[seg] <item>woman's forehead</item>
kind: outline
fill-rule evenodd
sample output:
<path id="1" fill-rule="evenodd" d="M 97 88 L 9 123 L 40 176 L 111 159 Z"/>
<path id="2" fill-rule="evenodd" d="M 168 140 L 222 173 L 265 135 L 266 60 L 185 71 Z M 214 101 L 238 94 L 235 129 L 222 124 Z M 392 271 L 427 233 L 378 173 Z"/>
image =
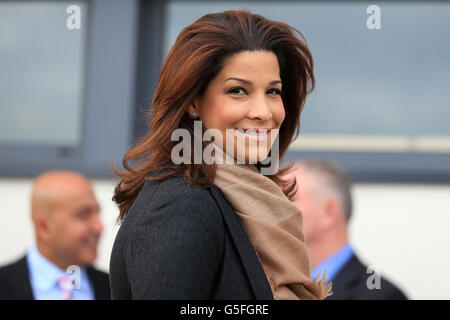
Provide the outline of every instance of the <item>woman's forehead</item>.
<path id="1" fill-rule="evenodd" d="M 244 80 L 257 80 L 263 77 L 271 77 L 270 81 L 279 80 L 279 67 L 276 55 L 270 51 L 245 51 L 233 55 L 225 59 L 223 67 L 217 76 L 224 81 L 230 78 L 236 78 Z"/>

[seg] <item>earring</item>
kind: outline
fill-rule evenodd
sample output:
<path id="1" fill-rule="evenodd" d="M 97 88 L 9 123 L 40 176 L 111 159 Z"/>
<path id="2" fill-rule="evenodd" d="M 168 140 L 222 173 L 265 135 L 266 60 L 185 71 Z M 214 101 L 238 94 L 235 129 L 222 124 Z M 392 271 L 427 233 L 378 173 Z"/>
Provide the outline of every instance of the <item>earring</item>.
<path id="1" fill-rule="evenodd" d="M 188 113 L 189 115 L 192 119 L 196 119 L 197 115 L 196 112 L 191 112 L 193 113 Z"/>

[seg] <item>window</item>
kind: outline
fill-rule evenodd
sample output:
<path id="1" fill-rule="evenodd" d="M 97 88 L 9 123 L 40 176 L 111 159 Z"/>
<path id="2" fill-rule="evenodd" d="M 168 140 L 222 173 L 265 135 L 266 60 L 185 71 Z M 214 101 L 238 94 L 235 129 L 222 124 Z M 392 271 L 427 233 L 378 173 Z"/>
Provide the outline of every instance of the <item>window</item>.
<path id="1" fill-rule="evenodd" d="M 167 7 L 165 46 L 166 53 L 182 28 L 207 13 L 233 9 L 247 8 L 270 19 L 286 22 L 302 32 L 315 59 L 316 88 L 308 98 L 301 118 L 301 130 L 299 138 L 292 144 L 286 160 L 319 156 L 333 159 L 347 169 L 355 179 L 373 181 L 450 181 L 450 92 L 448 88 L 450 81 L 450 42 L 443 39 L 449 39 L 450 3 L 379 3 L 381 23 L 381 29 L 369 30 L 366 24 L 368 3 L 358 2 L 331 3 L 327 2 L 274 2 L 257 1 L 237 2 L 171 1 Z"/>
<path id="2" fill-rule="evenodd" d="M 332 3 L 328 2 L 256 1 L 124 1 L 86 0 L 82 1 L 0 1 L 0 158 L 0 175 L 34 175 L 44 170 L 55 168 L 75 169 L 91 176 L 111 176 L 110 163 L 120 166 L 121 158 L 137 137 L 147 133 L 145 114 L 150 106 L 162 61 L 181 29 L 205 14 L 230 9 L 247 8 L 270 19 L 283 21 L 300 30 L 305 37 L 315 60 L 316 89 L 308 98 L 302 115 L 300 137 L 292 144 L 285 161 L 317 156 L 327 157 L 341 164 L 358 181 L 387 181 L 450 182 L 450 92 L 447 87 L 450 82 L 450 48 L 449 39 L 450 4 L 444 2 L 378 3 L 381 10 L 381 29 L 369 30 L 366 25 L 368 4 L 357 2 Z M 81 29 L 69 31 L 65 24 L 69 15 L 66 10 L 69 5 L 78 5 L 81 12 Z"/>
<path id="3" fill-rule="evenodd" d="M 136 55 L 139 1 L 92 1 L 28 1 L 20 2 L 4 1 L 0 2 L 0 88 L 0 175 L 13 176 L 33 176 L 45 170 L 58 168 L 76 170 L 91 176 L 113 176 L 109 166 L 112 162 L 117 165 L 133 141 Z M 73 12 L 66 12 L 67 8 L 73 5 L 78 6 L 80 14 L 80 29 L 69 29 L 65 23 Z"/>
<path id="4" fill-rule="evenodd" d="M 81 124 L 84 70 L 87 28 L 74 31 L 64 28 L 66 4 L 57 2 L 31 3 L 0 2 L 0 48 L 0 68 L 2 72 L 0 78 L 1 113 L 0 120 L 0 144 L 5 145 L 34 145 L 75 147 L 81 143 Z M 85 2 L 77 3 L 83 13 L 87 13 L 87 6 Z"/>

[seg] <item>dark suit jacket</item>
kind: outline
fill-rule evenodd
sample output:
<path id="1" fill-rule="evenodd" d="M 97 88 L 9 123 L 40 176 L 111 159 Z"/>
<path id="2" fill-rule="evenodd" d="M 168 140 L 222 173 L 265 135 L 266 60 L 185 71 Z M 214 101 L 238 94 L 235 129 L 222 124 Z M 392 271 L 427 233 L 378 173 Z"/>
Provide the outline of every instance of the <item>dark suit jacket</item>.
<path id="1" fill-rule="evenodd" d="M 371 290 L 368 288 L 367 283 L 368 278 L 374 274 L 372 273 L 367 273 L 367 267 L 354 255 L 336 275 L 332 282 L 333 282 L 333 295 L 328 297 L 327 300 L 405 300 L 407 299 L 403 292 L 386 279 L 381 276 L 380 289 L 375 288 Z"/>
<path id="2" fill-rule="evenodd" d="M 118 231 L 112 251 L 110 263 L 110 279 L 113 299 L 274 299 L 270 287 L 262 267 L 250 242 L 233 209 L 217 187 L 204 188 L 191 184 L 182 177 L 172 177 L 161 181 L 147 181 L 144 185 Z"/>
<path id="3" fill-rule="evenodd" d="M 16 262 L 2 267 L 0 269 L 0 300 L 34 300 L 34 299 L 29 278 L 29 271 L 26 256 L 24 256 Z M 93 288 L 94 294 L 96 300 L 110 300 L 110 294 L 109 279 L 107 274 L 92 267 L 87 267 L 86 270 L 90 281 Z"/>

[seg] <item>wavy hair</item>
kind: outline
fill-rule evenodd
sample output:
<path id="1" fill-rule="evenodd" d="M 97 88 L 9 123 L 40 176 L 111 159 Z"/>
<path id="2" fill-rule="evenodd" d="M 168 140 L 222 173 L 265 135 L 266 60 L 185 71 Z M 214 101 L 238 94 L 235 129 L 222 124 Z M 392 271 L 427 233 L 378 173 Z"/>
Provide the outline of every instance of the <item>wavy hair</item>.
<path id="1" fill-rule="evenodd" d="M 213 183 L 216 168 L 214 164 L 185 164 L 175 165 L 171 159 L 171 151 L 177 143 L 170 138 L 173 131 L 178 128 L 187 129 L 193 137 L 193 120 L 187 114 L 188 106 L 193 103 L 194 99 L 205 91 L 210 81 L 221 71 L 225 59 L 234 54 L 245 51 L 272 51 L 277 57 L 280 69 L 280 76 L 283 84 L 282 99 L 285 110 L 285 119 L 280 128 L 279 135 L 279 157 L 283 157 L 290 144 L 298 135 L 300 127 L 300 116 L 307 95 L 313 90 L 315 83 L 313 72 L 313 58 L 300 31 L 282 22 L 273 21 L 245 10 L 230 10 L 218 13 L 206 14 L 182 30 L 164 61 L 148 117 L 149 132 L 130 148 L 123 158 L 123 171 L 111 168 L 121 179 L 115 189 L 113 200 L 120 209 L 119 221 L 123 220 L 139 193 L 146 180 L 159 180 L 174 176 L 184 176 L 188 181 L 201 186 L 209 186 Z M 284 181 L 281 176 L 290 166 L 269 177 L 280 185 L 289 198 L 296 189 L 296 181 Z"/>

